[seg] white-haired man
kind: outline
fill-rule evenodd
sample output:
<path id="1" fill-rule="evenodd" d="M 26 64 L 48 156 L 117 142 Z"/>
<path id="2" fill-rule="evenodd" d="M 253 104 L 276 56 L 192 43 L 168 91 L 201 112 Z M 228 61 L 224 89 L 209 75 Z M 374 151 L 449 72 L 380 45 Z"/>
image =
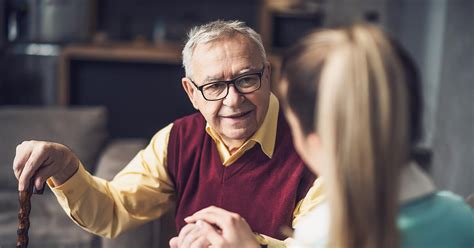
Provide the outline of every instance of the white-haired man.
<path id="1" fill-rule="evenodd" d="M 206 246 L 206 240 L 198 235 L 197 223 L 186 223 L 184 219 L 197 211 L 214 205 L 211 209 L 224 209 L 234 212 L 232 216 L 245 219 L 253 231 L 267 236 L 256 235 L 254 244 L 282 244 L 280 240 L 284 238 L 280 231 L 281 226 L 290 226 L 294 220 L 312 205 L 314 197 L 306 196 L 314 179 L 294 150 L 289 129 L 279 109 L 278 99 L 270 92 L 270 68 L 259 34 L 239 21 L 217 21 L 192 29 L 183 52 L 183 64 L 186 74 L 181 83 L 192 104 L 200 112 L 177 120 L 159 131 L 145 148 L 110 182 L 91 176 L 84 168 L 76 155 L 64 145 L 39 141 L 27 141 L 18 146 L 13 168 L 16 176 L 19 180 L 19 189 L 26 187 L 32 175 L 36 175 L 35 184 L 38 188 L 46 180 L 67 213 L 78 224 L 88 230 L 101 236 L 114 237 L 127 229 L 159 217 L 176 203 L 176 225 L 181 234 L 172 240 L 172 246 L 184 247 L 200 245 Z"/>

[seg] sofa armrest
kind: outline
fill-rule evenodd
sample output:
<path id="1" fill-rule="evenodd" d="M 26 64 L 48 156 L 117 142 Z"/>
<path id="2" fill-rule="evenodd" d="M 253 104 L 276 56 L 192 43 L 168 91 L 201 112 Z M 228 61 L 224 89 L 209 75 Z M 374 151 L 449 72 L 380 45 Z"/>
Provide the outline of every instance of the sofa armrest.
<path id="1" fill-rule="evenodd" d="M 133 139 L 120 139 L 114 140 L 108 144 L 104 151 L 100 157 L 94 175 L 102 178 L 106 180 L 112 180 L 115 175 L 126 166 L 131 159 L 142 149 L 146 147 L 147 141 L 144 139 Z"/>
<path id="2" fill-rule="evenodd" d="M 174 211 L 170 211 L 159 219 L 145 224 L 129 230 L 113 239 L 101 238 L 101 247 L 103 248 L 148 247 L 168 247 L 168 240 L 176 234 L 176 230 L 174 224 Z M 145 139 L 120 139 L 112 142 L 108 145 L 100 157 L 95 175 L 104 179 L 110 180 L 136 155 L 139 150 L 144 149 L 147 143 Z"/>
<path id="3" fill-rule="evenodd" d="M 146 146 L 146 140 L 142 139 L 117 139 L 110 142 L 104 150 L 99 159 L 95 175 L 106 180 L 112 180 L 115 175 L 126 166 L 131 159 L 142 149 Z M 105 248 L 146 247 L 151 247 L 153 240 L 152 233 L 153 235 L 153 226 L 151 222 L 130 230 L 113 239 L 103 238 L 101 240 L 101 247 Z"/>

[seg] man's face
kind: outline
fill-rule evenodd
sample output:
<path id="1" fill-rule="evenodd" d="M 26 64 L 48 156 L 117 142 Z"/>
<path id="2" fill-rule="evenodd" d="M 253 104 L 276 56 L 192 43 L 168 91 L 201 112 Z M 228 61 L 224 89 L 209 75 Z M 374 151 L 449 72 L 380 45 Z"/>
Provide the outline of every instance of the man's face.
<path id="1" fill-rule="evenodd" d="M 216 101 L 206 101 L 199 90 L 186 78 L 182 79 L 183 86 L 191 101 L 194 107 L 198 109 L 212 128 L 218 133 L 229 148 L 233 148 L 239 146 L 254 134 L 263 122 L 268 108 L 270 92 L 270 85 L 269 80 L 270 70 L 270 66 L 263 61 L 257 48 L 245 38 L 239 35 L 233 37 L 220 39 L 211 43 L 198 45 L 194 51 L 193 58 L 191 62 L 193 71 L 192 80 L 199 86 L 216 81 L 233 79 L 243 74 L 258 72 L 265 66 L 261 87 L 257 91 L 247 94 L 239 94 L 233 85 L 229 85 L 229 93 L 224 99 Z"/>

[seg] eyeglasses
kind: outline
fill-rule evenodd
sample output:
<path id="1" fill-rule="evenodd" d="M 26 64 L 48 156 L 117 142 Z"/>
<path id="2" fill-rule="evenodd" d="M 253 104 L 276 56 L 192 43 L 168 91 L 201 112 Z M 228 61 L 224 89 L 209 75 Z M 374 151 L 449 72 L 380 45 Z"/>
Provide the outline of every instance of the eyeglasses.
<path id="1" fill-rule="evenodd" d="M 244 74 L 237 77 L 231 80 L 224 81 L 220 81 L 212 82 L 199 86 L 192 80 L 190 80 L 193 84 L 202 94 L 204 98 L 208 101 L 217 101 L 223 99 L 228 95 L 229 91 L 229 87 L 232 83 L 239 94 L 248 94 L 257 91 L 261 86 L 261 79 L 264 72 L 265 66 L 263 68 L 258 72 Z"/>

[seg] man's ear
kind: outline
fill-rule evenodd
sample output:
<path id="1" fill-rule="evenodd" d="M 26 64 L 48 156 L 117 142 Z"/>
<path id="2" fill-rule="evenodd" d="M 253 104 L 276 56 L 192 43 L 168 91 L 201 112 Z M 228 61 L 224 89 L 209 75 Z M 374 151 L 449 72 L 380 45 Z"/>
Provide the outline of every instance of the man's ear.
<path id="1" fill-rule="evenodd" d="M 265 76 L 267 81 L 270 82 L 271 82 L 271 78 L 272 70 L 271 64 L 270 62 L 266 62 L 265 65 L 266 69 L 265 67 Z"/>
<path id="2" fill-rule="evenodd" d="M 197 110 L 199 110 L 194 94 L 197 89 L 193 86 L 191 81 L 188 78 L 184 77 L 182 79 L 182 84 L 183 88 L 185 91 L 194 108 Z"/>

